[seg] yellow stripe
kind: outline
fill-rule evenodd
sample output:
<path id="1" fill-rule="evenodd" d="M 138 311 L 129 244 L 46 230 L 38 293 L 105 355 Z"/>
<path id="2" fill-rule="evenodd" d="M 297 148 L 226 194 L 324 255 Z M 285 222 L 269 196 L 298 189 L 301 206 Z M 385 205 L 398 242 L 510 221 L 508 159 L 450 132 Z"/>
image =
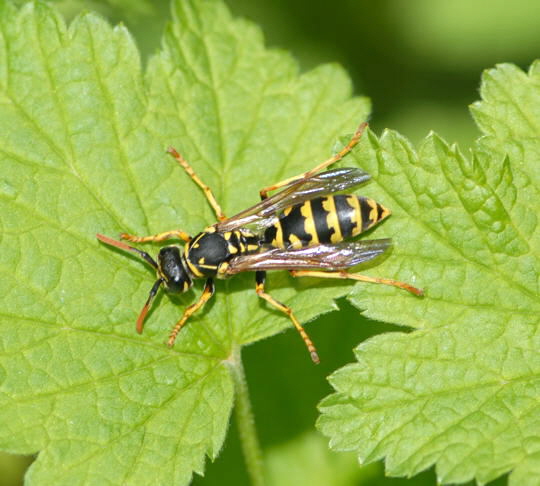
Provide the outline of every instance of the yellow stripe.
<path id="1" fill-rule="evenodd" d="M 356 196 L 350 195 L 347 199 L 348 204 L 353 208 L 353 213 L 351 217 L 351 221 L 355 226 L 352 231 L 352 236 L 356 236 L 362 232 L 362 216 L 360 204 L 359 200 Z"/>
<path id="2" fill-rule="evenodd" d="M 283 240 L 283 233 L 280 221 L 278 220 L 274 223 L 274 227 L 276 228 L 276 235 L 274 239 L 272 240 L 271 244 L 275 247 L 282 248 L 284 247 Z"/>
<path id="3" fill-rule="evenodd" d="M 289 237 L 290 245 L 292 248 L 299 249 L 303 247 L 302 242 L 296 235 L 292 234 L 290 234 Z"/>
<path id="4" fill-rule="evenodd" d="M 307 200 L 300 208 L 301 215 L 305 217 L 305 232 L 312 237 L 309 246 L 314 246 L 320 243 L 318 235 L 316 230 L 315 223 L 312 210 L 311 201 Z"/>
<path id="5" fill-rule="evenodd" d="M 369 228 L 378 222 L 378 216 L 377 203 L 373 199 L 367 198 L 366 199 L 366 200 L 371 209 L 370 213 L 369 214 L 370 223 Z"/>
<path id="6" fill-rule="evenodd" d="M 215 265 L 200 265 L 200 267 L 205 269 L 216 270 L 217 268 L 217 266 Z"/>
<path id="7" fill-rule="evenodd" d="M 331 236 L 331 242 L 335 243 L 339 242 L 343 240 L 341 229 L 339 225 L 338 217 L 333 196 L 328 196 L 322 200 L 322 205 L 324 210 L 328 212 L 327 219 L 327 224 L 329 228 L 335 230 Z"/>
<path id="8" fill-rule="evenodd" d="M 382 205 L 380 205 L 382 209 L 380 220 L 382 220 L 389 216 L 391 213 L 391 211 L 389 209 Z"/>
<path id="9" fill-rule="evenodd" d="M 205 234 L 205 232 L 202 232 L 196 239 L 191 241 L 186 247 L 186 251 L 185 252 L 187 258 L 187 254 L 190 248 L 198 248 L 199 246 L 198 242 Z"/>
<path id="10" fill-rule="evenodd" d="M 187 263 L 190 271 L 191 271 L 194 276 L 199 277 L 203 277 L 203 275 L 193 263 L 187 258 L 186 259 Z"/>
<path id="11" fill-rule="evenodd" d="M 217 271 L 220 275 L 224 275 L 229 267 L 229 266 L 228 262 L 222 262 L 219 266 L 217 270 Z M 222 276 L 221 278 L 223 278 Z"/>

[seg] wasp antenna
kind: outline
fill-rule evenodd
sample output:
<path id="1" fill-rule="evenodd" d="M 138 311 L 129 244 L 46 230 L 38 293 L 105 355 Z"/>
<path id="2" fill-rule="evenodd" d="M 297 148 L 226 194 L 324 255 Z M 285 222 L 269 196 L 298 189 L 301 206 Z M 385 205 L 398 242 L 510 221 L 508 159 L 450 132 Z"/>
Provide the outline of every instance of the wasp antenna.
<path id="1" fill-rule="evenodd" d="M 152 266 L 153 268 L 158 269 L 158 266 L 154 259 L 147 253 L 124 243 L 113 239 L 98 233 L 96 236 L 102 242 L 115 247 L 138 254 L 142 258 Z"/>
<path id="2" fill-rule="evenodd" d="M 139 334 L 141 334 L 143 330 L 144 322 L 146 316 L 151 306 L 153 300 L 159 288 L 163 282 L 163 279 L 158 279 L 154 284 L 151 290 L 148 298 L 145 304 L 140 313 L 136 323 L 136 329 Z"/>

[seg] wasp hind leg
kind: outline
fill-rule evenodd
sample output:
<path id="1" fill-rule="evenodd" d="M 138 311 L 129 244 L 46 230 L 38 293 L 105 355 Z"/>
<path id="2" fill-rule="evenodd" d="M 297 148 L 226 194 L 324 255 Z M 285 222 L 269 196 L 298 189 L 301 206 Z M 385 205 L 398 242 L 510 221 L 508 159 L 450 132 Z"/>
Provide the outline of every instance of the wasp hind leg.
<path id="1" fill-rule="evenodd" d="M 140 236 L 133 235 L 126 233 L 122 233 L 120 236 L 121 239 L 136 243 L 159 242 L 171 239 L 179 239 L 187 242 L 191 241 L 191 237 L 187 233 L 180 230 L 173 230 L 153 235 L 140 237 Z"/>
<path id="2" fill-rule="evenodd" d="M 222 210 L 209 186 L 206 185 L 197 175 L 193 169 L 180 153 L 178 153 L 173 147 L 169 147 L 167 151 L 171 154 L 184 169 L 191 178 L 203 191 L 209 203 L 213 209 L 215 213 L 218 220 L 221 221 L 227 219 Z"/>
<path id="3" fill-rule="evenodd" d="M 189 318 L 192 315 L 205 305 L 208 300 L 213 296 L 215 289 L 214 284 L 212 279 L 208 279 L 206 282 L 205 287 L 202 294 L 197 302 L 189 306 L 185 309 L 182 317 L 176 324 L 170 333 L 169 338 L 167 343 L 170 348 L 174 345 L 176 338 L 178 334 Z"/>
<path id="4" fill-rule="evenodd" d="M 367 122 L 363 122 L 359 126 L 346 146 L 339 152 L 330 158 L 321 163 L 309 171 L 281 181 L 273 185 L 264 188 L 260 190 L 260 196 L 262 200 L 266 199 L 268 197 L 268 193 L 275 190 L 288 185 L 299 180 L 308 178 L 313 176 L 320 171 L 340 160 L 350 152 L 359 141 L 364 131 L 367 126 Z"/>
<path id="5" fill-rule="evenodd" d="M 364 282 L 382 284 L 397 287 L 405 290 L 417 296 L 423 296 L 424 294 L 423 290 L 415 287 L 407 283 L 391 279 L 365 276 L 366 275 L 348 273 L 347 271 L 338 271 L 334 272 L 320 271 L 303 271 L 291 270 L 290 273 L 293 277 L 315 277 L 322 278 L 345 279 L 350 279 Z"/>
<path id="6" fill-rule="evenodd" d="M 278 301 L 264 291 L 266 272 L 262 271 L 256 271 L 256 291 L 257 295 L 288 316 L 299 333 L 303 340 L 310 354 L 312 361 L 317 365 L 320 361 L 320 360 L 315 347 L 313 343 L 302 326 L 294 315 L 292 309 Z"/>

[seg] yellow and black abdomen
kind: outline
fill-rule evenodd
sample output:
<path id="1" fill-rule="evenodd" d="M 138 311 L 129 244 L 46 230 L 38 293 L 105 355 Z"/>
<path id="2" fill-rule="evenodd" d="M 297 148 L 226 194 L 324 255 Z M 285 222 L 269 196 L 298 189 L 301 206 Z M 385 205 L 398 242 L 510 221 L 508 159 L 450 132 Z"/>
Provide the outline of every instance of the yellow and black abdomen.
<path id="1" fill-rule="evenodd" d="M 372 199 L 353 195 L 336 195 L 316 198 L 287 208 L 278 216 L 278 220 L 266 229 L 263 238 L 263 243 L 282 248 L 288 247 L 299 248 L 325 243 L 336 243 L 364 232 L 391 214 L 389 210 Z"/>

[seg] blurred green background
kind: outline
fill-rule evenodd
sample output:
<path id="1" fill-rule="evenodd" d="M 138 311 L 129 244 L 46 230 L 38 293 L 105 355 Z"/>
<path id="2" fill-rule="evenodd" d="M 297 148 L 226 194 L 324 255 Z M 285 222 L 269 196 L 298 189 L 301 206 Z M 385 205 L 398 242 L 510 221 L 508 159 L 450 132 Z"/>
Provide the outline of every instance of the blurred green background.
<path id="1" fill-rule="evenodd" d="M 525 70 L 538 55 L 540 42 L 540 2 L 532 0 L 383 0 L 378 2 L 359 0 L 316 1 L 312 0 L 227 0 L 227 4 L 235 15 L 249 18 L 261 26 L 269 46 L 288 50 L 297 58 L 303 70 L 328 62 L 339 62 L 351 75 L 355 93 L 370 97 L 373 104 L 371 128 L 377 132 L 387 127 L 396 129 L 417 143 L 432 129 L 450 142 L 458 142 L 463 149 L 470 147 L 478 134 L 466 107 L 478 98 L 478 89 L 482 70 L 501 62 L 513 62 Z M 332 371 L 353 360 L 352 347 L 374 334 L 396 330 L 392 326 L 362 319 L 356 310 L 344 301 L 339 301 L 340 310 L 321 317 L 309 325 L 310 333 L 318 347 L 323 364 L 315 368 L 307 358 L 304 347 L 293 330 L 247 348 L 244 352 L 245 366 L 261 441 L 264 451 L 270 486 L 319 486 L 436 485 L 435 471 L 430 470 L 412 479 L 386 479 L 381 463 L 359 468 L 353 455 L 329 453 L 324 439 L 314 431 L 318 401 L 331 391 L 326 378 Z M 168 0 L 64 0 L 54 2 L 69 20 L 83 10 L 98 10 L 113 23 L 124 22 L 132 32 L 145 59 L 158 49 L 162 30 L 168 16 Z M 214 464 L 208 464 L 205 478 L 196 477 L 194 484 L 198 486 L 248 486 L 234 420 L 223 451 Z M 32 458 L 0 454 L 0 486 L 21 484 L 24 471 Z M 490 484 L 506 485 L 506 478 Z"/>

